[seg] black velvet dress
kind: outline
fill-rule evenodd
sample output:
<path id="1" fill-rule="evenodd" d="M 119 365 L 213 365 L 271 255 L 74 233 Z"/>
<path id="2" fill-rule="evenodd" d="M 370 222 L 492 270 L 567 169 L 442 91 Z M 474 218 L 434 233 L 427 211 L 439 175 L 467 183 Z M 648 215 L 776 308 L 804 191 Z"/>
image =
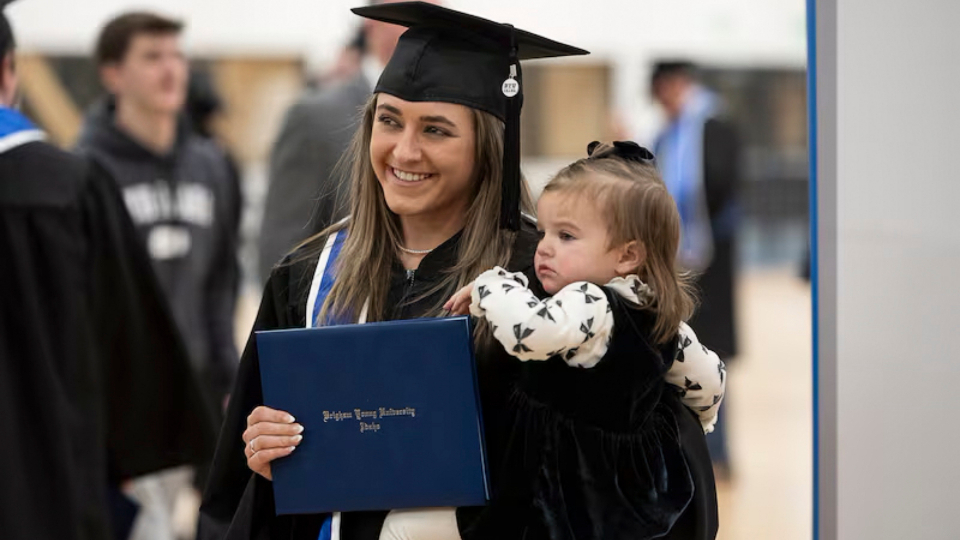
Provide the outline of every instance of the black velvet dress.
<path id="1" fill-rule="evenodd" d="M 576 369 L 557 356 L 547 361 L 513 361 L 516 370 L 499 427 L 504 430 L 494 484 L 498 491 L 485 511 L 487 516 L 461 532 L 464 538 L 577 539 L 634 539 L 661 538 L 710 539 L 716 535 L 716 499 L 703 436 L 693 415 L 681 405 L 676 393 L 667 387 L 663 377 L 673 361 L 677 346 L 676 339 L 659 348 L 647 342 L 655 321 L 651 313 L 631 308 L 617 293 L 605 288 L 614 316 L 614 329 L 608 351 L 594 368 Z"/>

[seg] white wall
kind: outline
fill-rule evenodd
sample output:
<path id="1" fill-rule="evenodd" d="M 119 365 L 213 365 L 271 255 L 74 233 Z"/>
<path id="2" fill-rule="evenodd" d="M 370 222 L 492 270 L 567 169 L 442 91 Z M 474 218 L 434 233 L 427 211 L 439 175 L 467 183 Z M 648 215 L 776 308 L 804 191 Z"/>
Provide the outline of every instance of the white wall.
<path id="1" fill-rule="evenodd" d="M 821 308 L 836 312 L 835 351 L 821 349 L 822 370 L 834 378 L 836 411 L 824 411 L 836 425 L 833 453 L 824 460 L 837 466 L 823 473 L 835 478 L 836 514 L 836 529 L 822 539 L 960 539 L 960 431 L 953 423 L 960 408 L 960 292 L 955 273 L 960 264 L 960 175 L 956 160 L 960 146 L 960 112 L 956 96 L 960 74 L 955 52 L 960 51 L 960 4 L 952 0 L 916 0 L 908 4 L 892 0 L 837 0 L 834 50 L 818 50 L 822 66 L 836 61 L 836 73 L 818 69 L 822 93 L 835 95 L 836 122 L 822 116 L 831 108 L 821 109 L 821 129 L 835 129 L 834 133 L 821 133 L 822 151 L 830 155 L 820 168 L 821 212 L 835 196 L 835 216 L 821 216 L 820 224 L 835 222 L 835 254 L 828 253 L 818 269 L 828 282 L 836 277 L 836 296 L 821 295 Z"/>
<path id="2" fill-rule="evenodd" d="M 804 67 L 805 57 L 805 24 L 803 0 L 567 0 L 448 0 L 447 5 L 578 45 L 593 52 L 592 57 L 581 61 L 605 60 L 615 65 L 613 105 L 635 124 L 634 131 L 649 132 L 656 120 L 646 96 L 647 67 L 658 54 L 683 55 L 718 64 Z M 366 3 L 362 0 L 175 0 L 20 0 L 7 9 L 24 51 L 89 53 L 99 27 L 109 17 L 127 9 L 149 8 L 182 18 L 189 24 L 185 39 L 193 54 L 291 54 L 305 57 L 311 65 L 320 66 L 330 61 L 360 20 L 349 12 L 349 8 Z"/>

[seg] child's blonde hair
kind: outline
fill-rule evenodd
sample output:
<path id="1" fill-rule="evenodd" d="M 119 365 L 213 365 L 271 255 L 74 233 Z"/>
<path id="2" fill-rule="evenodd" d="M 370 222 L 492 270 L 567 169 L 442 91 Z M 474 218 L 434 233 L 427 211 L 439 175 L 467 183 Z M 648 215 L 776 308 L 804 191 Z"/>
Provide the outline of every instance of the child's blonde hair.
<path id="1" fill-rule="evenodd" d="M 609 249 L 634 241 L 640 244 L 645 255 L 636 273 L 654 292 L 654 301 L 646 307 L 656 313 L 656 320 L 652 337 L 657 344 L 666 343 L 676 335 L 680 323 L 691 316 L 695 307 L 695 297 L 689 274 L 678 269 L 676 259 L 680 237 L 680 219 L 676 204 L 652 162 L 624 157 L 612 145 L 591 145 L 591 156 L 577 161 L 561 170 L 544 188 L 544 193 L 568 194 L 592 202 L 601 213 L 607 224 L 610 241 Z"/>

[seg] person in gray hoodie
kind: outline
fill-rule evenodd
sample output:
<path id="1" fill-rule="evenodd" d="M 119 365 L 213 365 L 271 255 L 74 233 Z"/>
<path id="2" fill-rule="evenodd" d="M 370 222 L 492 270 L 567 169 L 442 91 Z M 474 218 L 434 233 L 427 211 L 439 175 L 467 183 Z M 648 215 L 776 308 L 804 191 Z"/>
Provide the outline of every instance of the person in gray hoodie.
<path id="1" fill-rule="evenodd" d="M 224 154 L 213 141 L 194 135 L 182 113 L 187 88 L 188 68 L 179 41 L 182 23 L 153 14 L 136 12 L 117 16 L 102 29 L 96 48 L 96 59 L 104 85 L 110 95 L 90 108 L 76 149 L 108 172 L 116 180 L 139 235 L 145 245 L 187 348 L 193 366 L 203 382 L 209 400 L 219 412 L 229 390 L 239 360 L 234 341 L 233 322 L 238 276 L 237 253 L 240 195 Z M 169 514 L 176 494 L 187 481 L 161 478 L 156 489 L 143 492 L 144 516 L 153 516 L 148 535 L 135 532 L 134 538 L 166 539 L 173 536 Z"/>

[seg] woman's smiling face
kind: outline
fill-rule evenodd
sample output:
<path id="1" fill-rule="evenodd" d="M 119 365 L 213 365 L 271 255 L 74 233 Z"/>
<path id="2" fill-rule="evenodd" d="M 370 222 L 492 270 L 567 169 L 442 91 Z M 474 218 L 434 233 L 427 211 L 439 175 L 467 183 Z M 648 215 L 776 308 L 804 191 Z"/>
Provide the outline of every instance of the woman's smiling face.
<path id="1" fill-rule="evenodd" d="M 384 194 L 386 202 L 391 211 L 402 217 L 420 217 L 430 219 L 441 219 L 454 214 L 465 214 L 475 191 L 474 180 L 476 137 L 474 114 L 469 108 L 456 104 L 437 102 L 409 102 L 387 94 L 378 94 L 370 145 L 371 162 Z"/>

